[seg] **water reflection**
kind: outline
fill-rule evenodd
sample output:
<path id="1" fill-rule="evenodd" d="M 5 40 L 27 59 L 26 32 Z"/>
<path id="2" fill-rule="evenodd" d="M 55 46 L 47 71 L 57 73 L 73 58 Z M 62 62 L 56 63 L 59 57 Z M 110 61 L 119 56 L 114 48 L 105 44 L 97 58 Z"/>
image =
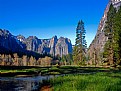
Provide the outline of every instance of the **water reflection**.
<path id="1" fill-rule="evenodd" d="M 0 77 L 0 91 L 28 91 L 37 90 L 39 87 L 41 83 L 42 85 L 43 80 L 50 80 L 48 79 L 56 77 L 52 75 L 50 76 L 43 76 L 29 77 L 15 77 L 17 78 L 11 77 Z"/>

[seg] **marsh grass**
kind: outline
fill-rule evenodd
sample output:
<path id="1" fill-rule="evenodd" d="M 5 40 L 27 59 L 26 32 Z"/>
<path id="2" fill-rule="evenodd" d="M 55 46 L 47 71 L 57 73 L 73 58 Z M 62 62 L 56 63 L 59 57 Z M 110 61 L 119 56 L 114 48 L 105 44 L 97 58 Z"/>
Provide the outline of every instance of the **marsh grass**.
<path id="1" fill-rule="evenodd" d="M 71 75 L 61 76 L 54 79 L 52 79 L 51 78 L 50 83 L 53 87 L 54 91 L 121 91 L 121 72 L 108 72 L 110 73 L 106 72 L 100 72 L 95 74 L 91 74 L 79 75 L 80 74 Z"/>

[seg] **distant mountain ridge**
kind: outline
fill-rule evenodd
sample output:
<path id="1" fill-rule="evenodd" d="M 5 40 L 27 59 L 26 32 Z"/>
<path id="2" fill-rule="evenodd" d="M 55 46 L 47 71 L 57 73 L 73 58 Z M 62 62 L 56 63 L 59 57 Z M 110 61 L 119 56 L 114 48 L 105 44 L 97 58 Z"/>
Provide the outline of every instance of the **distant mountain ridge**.
<path id="1" fill-rule="evenodd" d="M 35 36 L 30 36 L 27 38 L 23 37 L 25 36 L 20 35 L 16 36 L 12 35 L 9 31 L 0 29 L 0 46 L 1 46 L 0 48 L 6 48 L 4 49 L 9 50 L 13 52 L 22 51 L 24 52 L 24 50 L 32 51 L 40 54 L 44 54 L 45 53 L 50 54 L 54 56 L 60 55 L 62 58 L 62 55 L 66 55 L 70 53 L 72 53 L 72 47 L 71 40 L 67 38 L 61 37 L 58 39 L 57 36 L 55 36 L 49 39 L 39 39 Z"/>
<path id="2" fill-rule="evenodd" d="M 45 53 L 45 52 L 53 55 L 54 56 L 60 55 L 62 58 L 62 55 L 66 55 L 70 53 L 72 53 L 72 47 L 71 40 L 67 38 L 61 37 L 58 39 L 57 36 L 55 36 L 49 39 L 39 39 L 35 36 L 30 36 L 27 38 L 23 37 L 25 36 L 19 35 L 17 37 L 18 41 L 19 40 L 24 44 L 26 45 L 26 49 L 32 51 L 37 52 L 41 54 Z"/>
<path id="3" fill-rule="evenodd" d="M 19 41 L 18 40 L 16 37 L 11 34 L 8 30 L 4 30 L 0 29 L 0 46 L 5 48 L 6 49 L 11 51 L 16 52 L 20 50 L 24 50 L 25 48 L 23 44 Z M 2 49 L 1 48 L 1 50 L 2 50 Z"/>

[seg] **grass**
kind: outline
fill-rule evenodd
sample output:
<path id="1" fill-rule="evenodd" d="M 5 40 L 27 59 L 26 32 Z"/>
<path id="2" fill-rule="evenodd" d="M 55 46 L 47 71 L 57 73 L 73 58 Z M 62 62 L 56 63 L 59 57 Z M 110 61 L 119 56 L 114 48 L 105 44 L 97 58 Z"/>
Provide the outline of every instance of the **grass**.
<path id="1" fill-rule="evenodd" d="M 52 75 L 61 74 L 65 74 L 65 76 L 61 76 L 51 79 L 50 78 L 49 85 L 53 87 L 54 91 L 121 91 L 121 72 L 119 68 L 117 69 L 104 68 L 96 67 L 88 67 L 70 66 L 63 66 L 59 67 L 23 67 L 22 71 L 19 67 L 1 67 L 0 70 L 0 74 L 3 73 L 10 73 L 9 76 L 11 73 L 11 76 L 22 75 L 28 75 L 35 74 L 39 72 L 41 72 L 41 75 Z M 6 74 L 2 76 L 5 76 L 9 74 Z M 14 73 L 15 75 L 12 74 Z M 84 74 L 87 73 L 89 74 Z M 10 68 L 12 69 L 9 69 Z M 18 74 L 15 74 L 16 73 Z M 22 74 L 19 74 L 20 73 Z M 25 74 L 26 73 L 28 74 Z M 79 73 L 81 74 L 78 74 Z"/>
<path id="2" fill-rule="evenodd" d="M 54 79 L 52 79 L 51 78 L 50 83 L 53 87 L 54 91 L 121 91 L 121 72 L 98 72 L 100 73 L 92 74 L 79 75 L 77 74 L 73 75 L 61 76 Z"/>
<path id="3" fill-rule="evenodd" d="M 98 68 L 90 67 L 86 67 L 72 66 L 62 66 L 58 67 L 54 66 L 50 67 L 26 67 L 22 66 L 24 67 L 10 66 L 0 66 L 0 74 L 4 74 L 9 73 L 7 74 L 11 73 L 10 74 L 14 73 L 16 75 L 15 73 L 22 73 L 20 74 L 24 73 L 24 74 L 29 72 L 30 75 L 31 72 L 37 74 L 35 73 L 40 73 L 41 71 L 41 75 L 50 75 L 63 74 L 67 74 L 82 73 L 94 72 L 101 71 L 108 71 L 109 69 L 100 68 L 96 67 Z M 5 74 L 4 76 L 6 76 Z"/>
<path id="4" fill-rule="evenodd" d="M 0 70 L 1 75 L 3 73 L 10 73 L 23 72 L 34 72 L 38 70 L 34 68 L 31 69 L 27 69 L 21 70 Z"/>
<path id="5" fill-rule="evenodd" d="M 3 77 L 9 77 L 22 76 L 31 76 L 38 75 L 40 71 L 40 68 L 36 67 L 25 67 L 11 66 L 0 66 L 0 76 Z"/>

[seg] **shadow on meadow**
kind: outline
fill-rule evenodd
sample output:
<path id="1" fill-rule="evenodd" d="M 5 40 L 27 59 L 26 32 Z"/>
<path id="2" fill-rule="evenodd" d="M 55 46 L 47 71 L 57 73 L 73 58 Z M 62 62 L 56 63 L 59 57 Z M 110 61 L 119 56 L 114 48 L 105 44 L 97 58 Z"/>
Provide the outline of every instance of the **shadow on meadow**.
<path id="1" fill-rule="evenodd" d="M 41 70 L 43 76 L 44 75 L 51 75 L 56 74 L 54 75 L 59 74 L 92 74 L 98 72 L 110 72 L 110 69 L 109 68 L 105 68 L 93 67 L 86 67 L 72 66 L 61 66 L 59 67 L 52 67 L 42 71 Z"/>

